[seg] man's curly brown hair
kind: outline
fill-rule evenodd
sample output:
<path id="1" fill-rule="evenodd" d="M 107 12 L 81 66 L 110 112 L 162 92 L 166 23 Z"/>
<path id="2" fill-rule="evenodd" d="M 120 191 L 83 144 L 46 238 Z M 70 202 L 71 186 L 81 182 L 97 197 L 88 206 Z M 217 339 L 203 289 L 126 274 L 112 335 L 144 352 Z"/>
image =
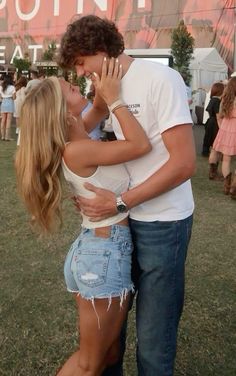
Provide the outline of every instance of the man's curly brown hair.
<path id="1" fill-rule="evenodd" d="M 75 64 L 77 58 L 81 56 L 92 56 L 99 52 L 105 52 L 110 57 L 118 57 L 124 50 L 124 42 L 123 37 L 119 32 L 115 24 L 107 19 L 102 19 L 93 15 L 89 15 L 81 18 L 68 25 L 67 29 L 61 40 L 60 54 L 58 63 L 63 68 L 72 68 Z"/>

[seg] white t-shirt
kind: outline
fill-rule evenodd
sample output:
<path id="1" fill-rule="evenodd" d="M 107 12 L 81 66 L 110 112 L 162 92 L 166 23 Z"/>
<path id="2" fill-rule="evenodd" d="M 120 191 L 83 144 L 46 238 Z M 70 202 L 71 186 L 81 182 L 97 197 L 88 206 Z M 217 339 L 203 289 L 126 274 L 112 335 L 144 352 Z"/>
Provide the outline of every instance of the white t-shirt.
<path id="1" fill-rule="evenodd" d="M 3 99 L 6 98 L 12 98 L 12 97 L 15 92 L 15 87 L 12 85 L 8 85 L 5 91 L 4 92 L 2 86 L 0 86 L 0 94 Z"/>
<path id="2" fill-rule="evenodd" d="M 25 94 L 28 94 L 31 90 L 42 82 L 41 80 L 36 78 L 37 79 L 32 79 L 28 82 L 25 90 Z"/>
<path id="3" fill-rule="evenodd" d="M 122 98 L 137 119 L 142 125 L 146 132 L 152 144 L 152 151 L 143 157 L 126 163 L 126 166 L 130 176 L 130 188 L 134 187 L 143 182 L 165 164 L 169 158 L 169 154 L 163 142 L 161 134 L 166 130 L 179 124 L 192 123 L 188 105 L 185 85 L 179 73 L 172 69 L 156 62 L 145 61 L 141 59 L 135 59 L 130 66 L 122 81 Z M 130 217 L 137 220 L 144 221 L 156 221 L 154 220 L 167 221 L 178 220 L 186 218 L 193 213 L 194 205 L 190 180 L 177 187 L 155 198 L 145 202 L 133 208 L 130 212 Z M 124 139 L 120 126 L 115 116 L 113 114 L 113 125 L 114 131 L 118 139 Z"/>

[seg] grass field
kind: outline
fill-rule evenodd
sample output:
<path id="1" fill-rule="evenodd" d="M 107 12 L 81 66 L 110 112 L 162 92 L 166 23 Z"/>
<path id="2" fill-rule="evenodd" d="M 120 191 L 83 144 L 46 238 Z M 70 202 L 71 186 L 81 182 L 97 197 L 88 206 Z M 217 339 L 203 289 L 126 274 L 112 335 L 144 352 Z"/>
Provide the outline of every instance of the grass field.
<path id="1" fill-rule="evenodd" d="M 27 222 L 28 217 L 17 197 L 13 167 L 13 159 L 16 147 L 15 142 L 0 142 L 0 195 L 1 199 L 0 216 L 0 255 L 1 259 L 0 276 L 0 376 L 55 376 L 55 371 L 76 347 L 77 341 L 75 307 L 71 295 L 66 292 L 63 279 L 63 264 L 65 255 L 71 242 L 79 232 L 80 219 L 69 200 L 64 203 L 64 228 L 62 232 L 46 240 L 38 239 L 31 231 Z M 187 261 L 186 296 L 186 303 L 179 334 L 178 354 L 176 364 L 176 376 L 236 376 L 236 283 L 235 279 L 236 251 L 236 203 L 221 193 L 222 183 L 208 181 L 207 176 L 207 160 L 198 156 L 198 170 L 193 180 L 193 187 L 196 205 L 193 233 Z M 135 325 L 134 312 L 130 312 L 129 331 L 125 361 L 125 376 L 136 376 L 135 359 Z"/>

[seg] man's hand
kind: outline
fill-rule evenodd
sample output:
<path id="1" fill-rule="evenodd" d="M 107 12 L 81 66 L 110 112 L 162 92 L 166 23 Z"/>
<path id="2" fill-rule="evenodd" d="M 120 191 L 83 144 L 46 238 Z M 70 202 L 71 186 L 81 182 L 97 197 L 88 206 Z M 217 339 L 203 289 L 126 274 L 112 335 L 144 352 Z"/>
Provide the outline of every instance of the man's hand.
<path id="1" fill-rule="evenodd" d="M 95 193 L 97 197 L 93 198 L 85 198 L 81 196 L 77 196 L 77 201 L 80 207 L 81 212 L 88 216 L 91 221 L 100 221 L 110 217 L 117 214 L 116 201 L 116 197 L 114 193 L 106 189 L 98 188 L 93 185 L 89 183 L 85 183 L 84 185 L 86 189 Z"/>

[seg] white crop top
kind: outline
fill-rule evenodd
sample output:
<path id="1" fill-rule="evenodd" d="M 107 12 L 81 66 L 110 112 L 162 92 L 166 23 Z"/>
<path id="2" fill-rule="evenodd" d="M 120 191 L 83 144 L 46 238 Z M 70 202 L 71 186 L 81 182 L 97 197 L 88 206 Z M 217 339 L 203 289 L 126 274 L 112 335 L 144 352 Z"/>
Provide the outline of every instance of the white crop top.
<path id="1" fill-rule="evenodd" d="M 94 174 L 89 177 L 82 177 L 74 173 L 69 169 L 65 163 L 64 159 L 62 159 L 62 168 L 65 178 L 69 185 L 71 190 L 74 195 L 80 195 L 84 197 L 90 198 L 95 196 L 94 193 L 85 189 L 84 184 L 86 182 L 90 183 L 98 187 L 103 188 L 110 190 L 116 194 L 117 196 L 124 192 L 128 190 L 129 186 L 129 176 L 127 171 L 124 165 L 120 164 L 109 166 L 98 166 Z M 128 216 L 128 213 L 121 213 L 98 222 L 91 222 L 88 217 L 81 213 L 83 221 L 82 222 L 82 226 L 86 228 L 91 228 L 102 227 L 110 225 L 117 223 Z"/>

